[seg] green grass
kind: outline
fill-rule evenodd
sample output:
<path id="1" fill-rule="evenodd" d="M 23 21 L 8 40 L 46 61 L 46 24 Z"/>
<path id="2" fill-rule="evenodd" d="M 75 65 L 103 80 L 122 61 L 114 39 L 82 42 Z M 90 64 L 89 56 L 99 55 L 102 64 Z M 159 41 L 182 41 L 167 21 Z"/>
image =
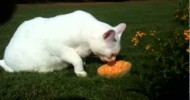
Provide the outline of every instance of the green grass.
<path id="1" fill-rule="evenodd" d="M 173 22 L 173 13 L 177 6 L 177 2 L 173 1 L 130 1 L 132 2 L 110 3 L 80 3 L 72 4 L 74 3 L 56 4 L 47 4 L 25 5 L 18 5 L 17 9 L 13 17 L 9 22 L 4 25 L 0 26 L 0 58 L 3 58 L 4 49 L 9 42 L 18 25 L 24 21 L 37 16 L 50 17 L 71 12 L 78 9 L 84 10 L 91 13 L 95 16 L 100 20 L 108 23 L 114 26 L 121 22 L 127 23 L 127 28 L 123 35 L 122 40 L 122 49 L 118 58 L 130 61 L 133 65 L 131 72 L 121 78 L 115 79 L 108 79 L 99 77 L 96 72 L 97 68 L 103 63 L 96 58 L 92 57 L 88 57 L 86 60 L 87 64 L 86 64 L 85 68 L 89 75 L 85 78 L 80 78 L 75 75 L 72 68 L 65 70 L 58 71 L 44 74 L 45 73 L 29 73 L 25 72 L 17 73 L 9 73 L 2 71 L 0 73 L 0 99 L 10 100 L 13 99 L 30 99 L 34 98 L 43 99 L 74 99 L 107 100 L 147 100 L 148 98 L 141 94 L 125 91 L 131 87 L 139 87 L 134 83 L 141 74 L 150 72 L 141 64 L 146 63 L 151 63 L 151 58 L 146 57 L 146 55 L 140 50 L 139 50 L 132 45 L 131 40 L 135 33 L 140 30 L 143 31 L 147 31 L 153 29 L 159 31 L 160 35 L 165 36 L 168 34 L 163 34 L 174 31 L 175 22 Z"/>

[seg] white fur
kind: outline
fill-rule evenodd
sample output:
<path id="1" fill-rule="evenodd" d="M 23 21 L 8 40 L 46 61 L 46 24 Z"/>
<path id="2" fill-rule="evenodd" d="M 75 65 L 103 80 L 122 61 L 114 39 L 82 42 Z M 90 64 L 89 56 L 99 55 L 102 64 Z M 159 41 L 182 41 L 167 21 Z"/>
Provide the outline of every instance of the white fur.
<path id="1" fill-rule="evenodd" d="M 96 19 L 90 14 L 86 12 L 82 11 L 76 11 L 69 14 L 61 15 L 50 18 L 46 18 L 38 17 L 24 22 L 19 26 L 7 47 L 4 54 L 4 59 L 0 61 L 0 65 L 5 69 L 3 70 L 10 72 L 29 71 L 46 72 L 50 72 L 54 70 L 59 70 L 68 66 L 68 64 L 73 64 L 75 73 L 79 76 L 86 76 L 87 74 L 83 68 L 82 58 L 88 56 L 92 52 L 103 60 L 109 61 L 111 57 L 112 52 L 118 54 L 120 50 L 120 37 L 126 26 L 124 23 L 120 24 L 115 27 L 111 27 L 111 26 Z M 117 34 L 113 36 L 116 38 L 117 42 L 110 41 L 103 39 L 103 34 L 109 30 L 114 30 Z"/>

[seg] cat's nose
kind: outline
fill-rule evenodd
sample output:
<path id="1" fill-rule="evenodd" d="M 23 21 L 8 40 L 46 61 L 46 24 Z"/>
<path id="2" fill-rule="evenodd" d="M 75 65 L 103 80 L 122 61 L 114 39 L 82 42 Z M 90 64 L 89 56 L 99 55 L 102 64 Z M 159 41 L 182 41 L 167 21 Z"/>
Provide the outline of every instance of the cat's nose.
<path id="1" fill-rule="evenodd" d="M 111 53 L 113 54 L 110 56 L 115 57 L 119 54 L 117 53 Z"/>
<path id="2" fill-rule="evenodd" d="M 116 56 L 112 56 L 111 59 L 111 61 L 115 61 L 116 60 Z"/>

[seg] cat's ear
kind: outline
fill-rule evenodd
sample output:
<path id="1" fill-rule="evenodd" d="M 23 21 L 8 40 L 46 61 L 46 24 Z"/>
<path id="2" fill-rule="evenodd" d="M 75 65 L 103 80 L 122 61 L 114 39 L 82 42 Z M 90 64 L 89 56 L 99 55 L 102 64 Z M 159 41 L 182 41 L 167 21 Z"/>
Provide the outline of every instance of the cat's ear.
<path id="1" fill-rule="evenodd" d="M 115 28 L 118 34 L 121 36 L 123 32 L 126 28 L 126 24 L 125 23 L 121 23 L 119 24 L 115 27 Z"/>
<path id="2" fill-rule="evenodd" d="M 103 34 L 103 39 L 106 40 L 111 41 L 115 39 L 115 34 L 116 34 L 114 30 L 109 30 Z"/>

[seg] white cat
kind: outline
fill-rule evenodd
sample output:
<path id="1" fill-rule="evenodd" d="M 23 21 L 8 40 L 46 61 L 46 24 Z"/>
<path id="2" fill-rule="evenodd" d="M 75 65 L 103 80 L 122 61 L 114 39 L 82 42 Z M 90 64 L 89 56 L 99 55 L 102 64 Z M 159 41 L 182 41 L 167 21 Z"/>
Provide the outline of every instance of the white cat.
<path id="1" fill-rule="evenodd" d="M 88 56 L 91 52 L 101 58 L 101 60 L 109 62 L 110 61 L 115 60 L 116 55 L 120 52 L 120 39 L 122 34 L 126 27 L 126 23 L 121 23 L 115 27 L 111 27 L 111 26 L 103 22 L 99 21 L 89 13 L 82 11 L 76 11 L 71 13 L 50 18 L 45 18 L 39 17 L 26 21 L 19 26 L 7 47 L 4 54 L 4 59 L 0 60 L 0 64 L 5 71 L 12 72 L 29 71 L 46 72 L 50 72 L 54 70 L 59 70 L 68 66 L 68 64 L 72 64 L 74 67 L 74 71 L 77 76 L 83 76 L 84 78 L 88 74 L 84 71 L 83 66 L 82 58 Z"/>

